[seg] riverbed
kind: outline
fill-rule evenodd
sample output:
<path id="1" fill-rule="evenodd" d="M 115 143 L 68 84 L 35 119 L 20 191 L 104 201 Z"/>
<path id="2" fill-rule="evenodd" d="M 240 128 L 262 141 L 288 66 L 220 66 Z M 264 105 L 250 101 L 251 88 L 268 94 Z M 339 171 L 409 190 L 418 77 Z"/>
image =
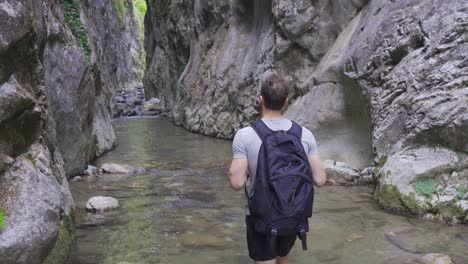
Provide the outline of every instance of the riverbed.
<path id="1" fill-rule="evenodd" d="M 97 166 L 107 162 L 112 162 L 145 168 L 148 172 L 137 176 L 107 175 L 86 178 L 84 182 L 70 182 L 76 206 L 76 247 L 74 251 L 73 264 L 202 263 L 250 263 L 246 247 L 244 217 L 245 200 L 242 192 L 234 192 L 229 188 L 226 178 L 227 169 L 231 156 L 231 142 L 195 134 L 173 125 L 168 118 L 131 118 L 114 120 L 114 126 L 118 140 L 118 146 L 97 161 Z M 332 264 L 397 263 L 403 258 L 430 253 L 443 253 L 449 255 L 456 264 L 468 263 L 468 227 L 459 225 L 451 226 L 387 213 L 379 208 L 372 198 L 373 187 L 369 186 L 341 187 L 328 186 L 316 191 L 314 213 L 308 238 L 309 250 L 303 252 L 298 242 L 291 254 L 291 263 L 328 263 Z M 118 199 L 121 207 L 114 211 L 101 214 L 92 214 L 85 211 L 86 200 L 95 195 L 110 196 Z"/>

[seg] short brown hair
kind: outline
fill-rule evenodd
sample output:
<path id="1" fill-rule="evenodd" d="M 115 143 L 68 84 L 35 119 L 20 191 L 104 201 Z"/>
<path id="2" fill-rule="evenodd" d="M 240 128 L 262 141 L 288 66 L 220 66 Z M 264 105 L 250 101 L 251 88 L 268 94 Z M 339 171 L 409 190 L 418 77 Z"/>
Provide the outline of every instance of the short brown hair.
<path id="1" fill-rule="evenodd" d="M 283 108 L 286 102 L 288 96 L 289 88 L 287 82 L 283 79 L 276 73 L 268 73 L 265 77 L 262 83 L 261 88 L 261 95 L 263 98 L 264 104 L 267 109 L 279 111 Z"/>

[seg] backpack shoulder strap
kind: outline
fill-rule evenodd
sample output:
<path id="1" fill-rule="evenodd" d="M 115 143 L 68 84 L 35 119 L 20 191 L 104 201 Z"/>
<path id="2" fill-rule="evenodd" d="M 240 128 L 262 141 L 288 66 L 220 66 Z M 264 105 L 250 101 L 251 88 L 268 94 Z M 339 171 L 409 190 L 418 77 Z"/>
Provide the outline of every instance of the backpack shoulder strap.
<path id="1" fill-rule="evenodd" d="M 292 122 L 292 126 L 288 131 L 289 134 L 295 135 L 298 139 L 302 139 L 302 127 L 300 125 L 293 121 L 290 122 Z"/>
<path id="2" fill-rule="evenodd" d="M 261 119 L 257 120 L 251 126 L 258 135 L 262 141 L 263 142 L 266 137 L 271 134 L 274 133 Z"/>

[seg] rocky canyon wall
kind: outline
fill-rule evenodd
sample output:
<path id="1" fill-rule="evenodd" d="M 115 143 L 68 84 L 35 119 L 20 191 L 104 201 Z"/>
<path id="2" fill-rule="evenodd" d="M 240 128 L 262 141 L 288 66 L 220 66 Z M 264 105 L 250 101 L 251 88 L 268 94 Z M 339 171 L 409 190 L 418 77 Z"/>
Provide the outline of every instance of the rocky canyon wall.
<path id="1" fill-rule="evenodd" d="M 145 76 L 145 91 L 160 97 L 176 122 L 190 130 L 217 137 L 230 138 L 237 129 L 247 125 L 258 116 L 257 100 L 261 75 L 268 70 L 277 71 L 292 84 L 292 93 L 286 115 L 311 129 L 317 138 L 321 155 L 328 159 L 344 161 L 358 168 L 374 165 L 378 184 L 375 195 L 378 202 L 384 207 L 398 212 L 422 214 L 430 212 L 446 222 L 467 217 L 467 192 L 468 112 L 467 105 L 468 3 L 464 1 L 412 1 L 354 0 L 285 1 L 279 0 L 243 1 L 176 0 L 168 1 L 150 0 L 146 25 L 147 70 Z"/>
<path id="2" fill-rule="evenodd" d="M 133 0 L 81 0 L 83 12 L 83 18 L 90 37 L 91 48 L 93 51 L 93 60 L 97 62 L 101 69 L 102 75 L 102 80 L 112 91 L 129 90 L 134 90 L 137 86 L 141 86 L 145 61 L 145 54 L 143 46 L 143 36 L 140 30 L 140 26 L 134 10 Z"/>
<path id="3" fill-rule="evenodd" d="M 135 23 L 131 1 L 123 1 L 122 15 L 110 4 L 117 1 L 36 0 L 30 1 L 8 1 L 0 1 L 0 209 L 2 221 L 0 228 L 0 263 L 67 263 L 74 239 L 73 213 L 74 207 L 68 186 L 67 177 L 82 173 L 90 161 L 112 148 L 115 144 L 115 137 L 111 122 L 114 92 L 123 89 L 133 89 L 141 80 L 143 67 L 140 28 Z"/>
<path id="4" fill-rule="evenodd" d="M 60 87 L 51 87 L 49 72 L 63 70 L 59 68 L 48 68 L 54 60 L 48 57 L 50 50 L 69 40 L 64 37 L 68 31 L 61 21 L 61 13 L 56 1 L 21 1 L 16 0 L 0 2 L 0 151 L 0 208 L 5 219 L 5 225 L 0 228 L 0 263 L 66 263 L 73 241 L 73 201 L 69 191 L 62 157 L 57 140 L 59 133 L 57 123 L 61 121 L 54 114 L 52 102 L 49 98 L 49 91 Z M 69 92 L 63 89 L 62 93 Z"/>

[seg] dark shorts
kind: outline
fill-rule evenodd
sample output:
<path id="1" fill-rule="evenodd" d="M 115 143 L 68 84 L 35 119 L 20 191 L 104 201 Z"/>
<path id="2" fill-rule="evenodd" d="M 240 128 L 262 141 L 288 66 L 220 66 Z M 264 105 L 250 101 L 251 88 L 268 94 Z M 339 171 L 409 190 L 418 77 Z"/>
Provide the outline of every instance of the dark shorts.
<path id="1" fill-rule="evenodd" d="M 297 237 L 296 235 L 288 236 L 283 236 L 277 237 L 276 242 L 274 245 L 269 241 L 267 236 L 259 233 L 255 231 L 253 224 L 249 216 L 246 216 L 247 236 L 247 240 L 250 259 L 251 258 L 256 261 L 266 261 L 274 259 L 277 257 L 283 257 L 287 256 L 294 245 Z"/>

